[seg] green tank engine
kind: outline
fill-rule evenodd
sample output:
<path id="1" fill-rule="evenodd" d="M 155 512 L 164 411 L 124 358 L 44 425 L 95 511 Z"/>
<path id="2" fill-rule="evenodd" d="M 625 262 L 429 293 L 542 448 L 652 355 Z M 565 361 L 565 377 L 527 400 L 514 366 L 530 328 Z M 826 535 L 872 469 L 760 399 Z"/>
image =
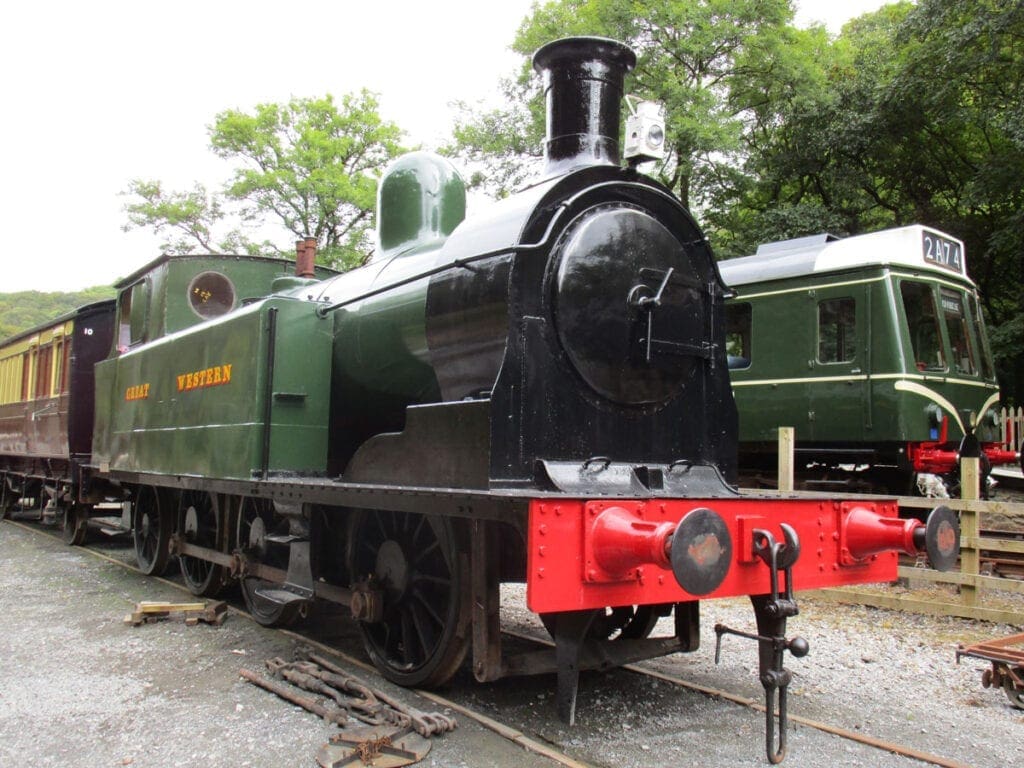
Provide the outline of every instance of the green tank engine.
<path id="1" fill-rule="evenodd" d="M 116 338 L 110 359 L 96 366 L 96 424 L 85 500 L 129 500 L 136 553 L 143 572 L 159 573 L 176 554 L 186 583 L 196 594 L 211 595 L 235 579 L 255 620 L 269 625 L 289 622 L 320 598 L 350 607 L 370 658 L 385 676 L 402 685 L 437 686 L 449 680 L 471 650 L 476 680 L 493 681 L 517 669 L 558 673 L 556 705 L 563 720 L 574 720 L 579 668 L 593 659 L 606 666 L 699 647 L 699 600 L 751 594 L 758 633 L 759 668 L 768 710 L 786 712 L 783 649 L 806 654 L 806 641 L 785 639 L 787 619 L 798 612 L 792 590 L 895 579 L 898 552 L 923 550 L 942 566 L 956 559 L 955 517 L 938 509 L 926 524 L 898 520 L 893 502 L 748 497 L 735 490 L 737 420 L 726 356 L 724 284 L 706 237 L 671 191 L 638 171 L 638 163 L 657 156 L 665 134 L 656 109 L 642 109 L 630 122 L 630 164 L 623 168 L 619 153 L 621 92 L 637 56 L 621 43 L 599 38 L 572 38 L 546 44 L 534 56 L 547 99 L 546 167 L 536 183 L 466 220 L 464 184 L 446 160 L 420 152 L 401 158 L 384 172 L 378 189 L 378 250 L 364 266 L 341 275 L 313 269 L 305 240 L 295 276 L 280 261 L 239 257 L 163 257 L 119 284 Z M 525 581 L 528 607 L 543 616 L 556 648 L 507 658 L 500 647 L 500 584 Z M 766 723 L 767 753 L 774 763 L 784 755 L 785 717 Z M 672 635 L 649 640 L 659 618 L 672 614 Z M 801 558 L 801 538 L 814 543 Z"/>

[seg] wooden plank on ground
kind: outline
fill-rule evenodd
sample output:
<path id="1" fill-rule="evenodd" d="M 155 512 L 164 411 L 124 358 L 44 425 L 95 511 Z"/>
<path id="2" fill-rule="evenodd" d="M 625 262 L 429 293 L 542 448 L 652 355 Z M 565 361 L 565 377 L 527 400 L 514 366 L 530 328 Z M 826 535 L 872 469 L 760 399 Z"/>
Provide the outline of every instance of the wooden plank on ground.
<path id="1" fill-rule="evenodd" d="M 900 566 L 898 570 L 899 578 L 911 581 L 956 585 L 968 585 L 1020 594 L 1024 594 L 1024 581 L 990 576 L 960 573 L 955 571 L 941 572 L 930 569 L 905 566 Z"/>
<path id="2" fill-rule="evenodd" d="M 911 611 L 930 615 L 949 616 L 1024 626 L 1024 607 L 1019 611 L 995 609 L 976 605 L 972 606 L 959 603 L 942 603 L 923 599 L 872 593 L 843 588 L 836 589 L 807 591 L 804 595 L 827 602 L 862 605 L 901 611 Z"/>

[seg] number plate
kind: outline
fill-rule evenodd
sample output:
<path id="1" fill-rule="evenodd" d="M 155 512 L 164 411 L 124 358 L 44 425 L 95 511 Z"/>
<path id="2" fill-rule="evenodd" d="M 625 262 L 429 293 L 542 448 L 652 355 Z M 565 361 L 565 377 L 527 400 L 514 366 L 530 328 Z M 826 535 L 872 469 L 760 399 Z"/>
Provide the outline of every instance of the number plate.
<path id="1" fill-rule="evenodd" d="M 963 273 L 963 255 L 960 243 L 931 232 L 925 231 L 923 235 L 922 244 L 923 256 L 925 261 L 959 273 Z"/>

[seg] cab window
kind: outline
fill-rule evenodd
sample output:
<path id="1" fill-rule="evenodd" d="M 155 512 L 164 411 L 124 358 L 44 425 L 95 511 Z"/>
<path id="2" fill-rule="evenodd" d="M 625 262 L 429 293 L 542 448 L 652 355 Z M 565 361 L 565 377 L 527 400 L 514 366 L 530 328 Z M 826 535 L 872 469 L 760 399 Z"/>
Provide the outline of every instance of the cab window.
<path id="1" fill-rule="evenodd" d="M 901 295 L 916 368 L 920 371 L 945 371 L 946 366 L 942 350 L 941 335 L 932 286 L 926 283 L 914 281 L 902 281 L 900 287 Z"/>
<path id="2" fill-rule="evenodd" d="M 989 349 L 984 321 L 976 296 L 972 294 L 968 296 L 972 327 L 979 346 L 978 354 L 981 364 L 982 375 L 986 379 L 991 380 L 995 378 L 994 370 Z"/>
<path id="3" fill-rule="evenodd" d="M 729 369 L 741 369 L 748 368 L 751 364 L 752 357 L 751 350 L 751 324 L 752 312 L 750 303 L 738 303 L 726 305 L 726 349 Z"/>
<path id="4" fill-rule="evenodd" d="M 149 280 L 143 280 L 122 291 L 120 298 L 120 310 L 118 328 L 118 352 L 125 352 L 132 346 L 145 341 L 149 304 Z"/>
<path id="5" fill-rule="evenodd" d="M 943 288 L 940 293 L 944 320 L 950 345 L 951 359 L 953 370 L 957 373 L 975 376 L 978 372 L 975 353 L 969 332 L 962 294 L 952 290 Z"/>
<path id="6" fill-rule="evenodd" d="M 855 299 L 847 297 L 822 301 L 818 305 L 818 363 L 839 363 L 853 361 L 856 355 Z"/>
<path id="7" fill-rule="evenodd" d="M 188 297 L 191 308 L 197 315 L 204 319 L 218 317 L 232 310 L 236 303 L 236 292 L 233 284 L 228 277 L 220 273 L 212 271 L 207 271 L 196 276 L 191 282 L 188 289 Z"/>

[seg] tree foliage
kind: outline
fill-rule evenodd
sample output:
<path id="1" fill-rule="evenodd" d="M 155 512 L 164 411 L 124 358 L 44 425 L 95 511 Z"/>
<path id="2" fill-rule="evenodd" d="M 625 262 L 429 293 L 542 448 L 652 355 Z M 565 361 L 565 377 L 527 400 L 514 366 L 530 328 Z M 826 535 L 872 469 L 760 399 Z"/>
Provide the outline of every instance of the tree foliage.
<path id="1" fill-rule="evenodd" d="M 51 320 L 86 304 L 114 297 L 115 293 L 112 287 L 100 286 L 69 293 L 28 291 L 0 294 L 0 340 Z"/>
<path id="2" fill-rule="evenodd" d="M 519 29 L 511 48 L 526 57 L 518 74 L 502 82 L 506 102 L 515 106 L 476 114 L 465 104 L 449 152 L 476 164 L 487 163 L 488 178 L 478 174 L 472 179 L 492 193 L 502 195 L 519 185 L 534 166 L 523 167 L 523 154 L 537 158 L 541 155 L 544 119 L 539 80 L 532 72 L 529 56 L 543 44 L 559 37 L 581 34 L 609 37 L 627 42 L 638 53 L 638 64 L 627 80 L 627 92 L 663 103 L 670 117 L 667 135 L 668 159 L 654 172 L 688 204 L 702 205 L 706 180 L 724 172 L 742 142 L 745 106 L 736 106 L 735 90 L 751 68 L 772 66 L 773 52 L 785 49 L 779 36 L 793 16 L 787 0 L 562 0 L 538 5 Z"/>
<path id="3" fill-rule="evenodd" d="M 160 181 L 133 179 L 123 194 L 133 198 L 123 206 L 129 222 L 123 227 L 127 231 L 134 228 L 148 228 L 165 240 L 160 244 L 164 253 L 185 254 L 194 252 L 198 249 L 206 253 L 231 253 L 240 251 L 255 254 L 262 249 L 247 238 L 240 229 L 234 229 L 219 238 L 214 233 L 226 218 L 222 196 L 209 193 L 204 185 L 197 183 L 188 191 L 168 191 Z"/>
<path id="4" fill-rule="evenodd" d="M 743 166 L 742 183 L 720 189 L 720 202 L 709 215 L 716 243 L 737 256 L 767 240 L 828 230 L 841 236 L 918 222 L 953 233 L 965 242 L 970 273 L 981 292 L 1005 396 L 1024 403 L 1024 257 L 1024 101 L 1024 5 L 996 0 L 924 0 L 893 4 L 852 21 L 817 60 L 824 65 L 819 83 L 797 102 L 781 103 L 777 124 L 759 144 L 751 143 Z"/>
<path id="5" fill-rule="evenodd" d="M 572 34 L 604 35 L 625 41 L 638 52 L 638 66 L 627 82 L 627 91 L 666 104 L 670 158 L 654 172 L 700 217 L 720 257 L 745 255 L 764 242 L 823 232 L 851 235 L 915 222 L 936 227 L 965 240 L 969 270 L 981 291 L 1004 395 L 1024 403 L 1024 4 L 1007 0 L 903 0 L 853 20 L 834 38 L 821 27 L 795 29 L 789 0 L 559 0 L 536 5 L 517 31 L 512 47 L 525 57 L 549 40 Z M 526 105 L 484 112 L 465 107 L 450 151 L 493 173 L 476 177 L 490 192 L 501 195 L 524 180 L 522 153 L 538 158 L 544 130 L 538 80 L 525 59 L 520 70 L 501 84 L 509 103 Z"/>
<path id="6" fill-rule="evenodd" d="M 320 98 L 294 98 L 286 104 L 259 104 L 250 112 L 229 109 L 217 115 L 209 131 L 212 152 L 233 164 L 232 176 L 220 191 L 211 193 L 198 183 L 189 191 L 167 191 L 159 181 L 133 179 L 125 193 L 131 200 L 124 206 L 129 220 L 125 228 L 149 228 L 165 237 L 164 250 L 173 253 L 209 252 L 214 253 L 237 252 L 277 255 L 290 251 L 295 238 L 316 237 L 320 262 L 345 269 L 363 262 L 372 250 L 373 215 L 379 171 L 402 151 L 398 126 L 379 117 L 377 99 L 367 91 L 344 95 L 338 105 L 330 95 Z M 257 241 L 251 233 L 271 221 L 292 236 L 282 246 L 271 240 Z"/>

